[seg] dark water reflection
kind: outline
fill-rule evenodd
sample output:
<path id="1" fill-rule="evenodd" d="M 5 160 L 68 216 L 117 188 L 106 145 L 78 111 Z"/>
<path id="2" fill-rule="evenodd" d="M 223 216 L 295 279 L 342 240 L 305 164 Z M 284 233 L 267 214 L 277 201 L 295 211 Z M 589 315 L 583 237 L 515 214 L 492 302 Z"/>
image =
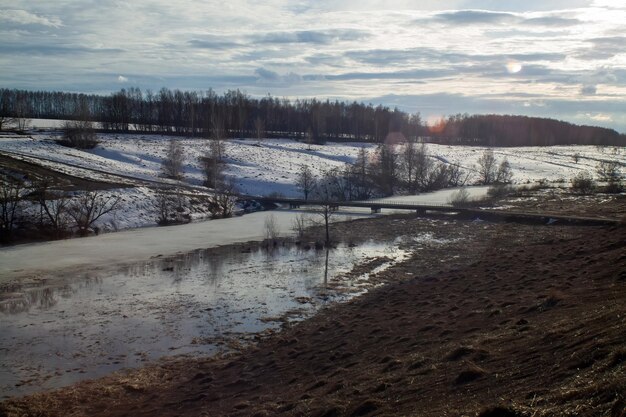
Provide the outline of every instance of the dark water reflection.
<path id="1" fill-rule="evenodd" d="M 392 243 L 369 243 L 353 248 L 342 246 L 330 251 L 303 250 L 294 246 L 280 246 L 269 250 L 240 248 L 224 251 L 220 255 L 202 250 L 125 267 L 117 272 L 82 274 L 55 285 L 45 282 L 0 288 L 0 391 L 5 395 L 19 395 L 70 384 L 82 379 L 97 377 L 125 367 L 134 367 L 165 356 L 181 354 L 212 354 L 224 348 L 224 339 L 252 334 L 280 327 L 279 317 L 287 315 L 294 321 L 308 316 L 325 303 L 350 298 L 354 293 L 325 290 L 327 282 L 346 272 L 369 257 L 382 256 L 397 258 L 405 255 Z M 358 290 L 359 283 L 354 280 L 341 284 Z"/>

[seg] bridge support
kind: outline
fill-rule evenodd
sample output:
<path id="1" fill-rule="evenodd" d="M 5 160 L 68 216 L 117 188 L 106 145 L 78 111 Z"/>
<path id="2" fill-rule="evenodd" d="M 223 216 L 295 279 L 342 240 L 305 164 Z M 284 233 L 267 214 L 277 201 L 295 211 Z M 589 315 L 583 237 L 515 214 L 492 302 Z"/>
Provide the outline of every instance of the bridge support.
<path id="1" fill-rule="evenodd" d="M 300 208 L 300 204 L 298 203 L 290 203 L 290 209 L 295 209 Z"/>
<path id="2" fill-rule="evenodd" d="M 371 209 L 371 213 L 374 214 L 381 213 L 381 208 L 379 207 L 372 206 Z"/>
<path id="3" fill-rule="evenodd" d="M 333 212 L 338 211 L 339 207 L 338 205 L 329 205 L 329 211 Z"/>

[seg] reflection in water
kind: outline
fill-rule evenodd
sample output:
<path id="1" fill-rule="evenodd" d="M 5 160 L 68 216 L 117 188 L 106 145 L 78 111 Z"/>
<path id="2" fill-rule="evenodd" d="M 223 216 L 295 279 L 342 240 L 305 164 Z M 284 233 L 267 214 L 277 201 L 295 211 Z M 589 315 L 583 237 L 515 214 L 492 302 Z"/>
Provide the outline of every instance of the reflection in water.
<path id="1" fill-rule="evenodd" d="M 338 283 L 337 276 L 348 276 L 354 266 L 376 256 L 400 258 L 406 255 L 393 244 L 370 243 L 354 248 L 342 245 L 335 249 L 319 251 L 279 245 L 270 250 L 235 247 L 219 251 L 201 250 L 124 267 L 118 271 L 74 277 L 55 287 L 48 282 L 0 288 L 0 351 L 4 355 L 0 365 L 0 391 L 9 395 L 18 395 L 69 384 L 81 379 L 97 377 L 124 367 L 135 366 L 165 356 L 180 354 L 211 354 L 224 348 L 224 338 L 252 334 L 278 328 L 287 316 L 292 320 L 300 320 L 314 312 L 326 302 L 346 300 L 363 290 L 357 276 Z"/>

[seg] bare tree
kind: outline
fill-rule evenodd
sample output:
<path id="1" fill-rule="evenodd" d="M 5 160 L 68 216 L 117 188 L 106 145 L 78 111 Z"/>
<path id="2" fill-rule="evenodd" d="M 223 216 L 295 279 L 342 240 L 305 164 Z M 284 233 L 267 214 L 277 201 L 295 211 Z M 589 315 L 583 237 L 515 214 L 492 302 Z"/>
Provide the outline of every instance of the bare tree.
<path id="1" fill-rule="evenodd" d="M 327 247 L 330 246 L 331 241 L 330 230 L 330 226 L 331 218 L 336 211 L 336 205 L 331 203 L 325 203 L 316 211 L 318 215 L 322 218 L 324 226 L 325 232 L 325 244 Z"/>
<path id="2" fill-rule="evenodd" d="M 157 225 L 182 224 L 187 223 L 191 220 L 190 215 L 186 212 L 185 208 L 187 205 L 187 199 L 179 187 L 174 189 L 162 187 L 156 190 L 156 198 L 157 220 Z"/>
<path id="3" fill-rule="evenodd" d="M 166 150 L 166 154 L 161 166 L 162 172 L 165 177 L 168 178 L 180 180 L 183 174 L 184 152 L 182 145 L 177 139 L 170 139 Z"/>
<path id="4" fill-rule="evenodd" d="M 56 141 L 61 145 L 81 149 L 92 149 L 98 144 L 93 124 L 90 119 L 91 117 L 87 101 L 83 100 L 79 102 L 79 106 L 73 116 L 73 120 L 64 121 L 62 128 L 62 138 Z"/>
<path id="5" fill-rule="evenodd" d="M 598 176 L 601 181 L 612 182 L 617 182 L 621 180 L 621 170 L 620 163 L 615 160 L 606 160 L 598 163 L 596 170 Z"/>
<path id="6" fill-rule="evenodd" d="M 494 155 L 493 150 L 487 148 L 479 158 L 477 162 L 478 164 L 478 171 L 480 182 L 484 185 L 488 185 L 494 182 L 496 178 L 497 170 L 497 164 L 496 159 Z"/>
<path id="7" fill-rule="evenodd" d="M 199 161 L 205 178 L 204 185 L 210 188 L 217 188 L 218 185 L 223 182 L 224 178 L 223 169 L 224 171 L 224 164 L 219 155 L 219 145 L 212 141 L 205 155 L 201 156 Z"/>
<path id="8" fill-rule="evenodd" d="M 8 175 L 2 175 L 0 178 L 0 240 L 5 241 L 9 241 L 11 238 L 12 232 L 19 213 L 19 209 L 25 189 L 23 182 Z"/>
<path id="9" fill-rule="evenodd" d="M 315 143 L 315 137 L 312 129 L 309 127 L 306 132 L 305 137 L 305 141 L 307 145 L 307 150 L 312 150 L 312 144 Z"/>
<path id="10" fill-rule="evenodd" d="M 395 150 L 393 145 L 387 144 L 381 144 L 377 150 L 377 157 L 375 162 L 372 167 L 374 178 L 381 192 L 385 195 L 393 195 L 395 189 L 398 181 L 398 159 L 398 155 Z"/>
<path id="11" fill-rule="evenodd" d="M 172 223 L 173 204 L 174 204 L 172 196 L 164 188 L 159 188 L 156 192 L 157 216 L 157 224 L 163 226 Z"/>
<path id="12" fill-rule="evenodd" d="M 38 202 L 40 207 L 40 222 L 42 226 L 51 228 L 56 238 L 59 238 L 67 230 L 69 221 L 68 215 L 68 211 L 70 200 L 65 192 L 52 189 L 52 185 L 50 181 L 44 178 L 44 179 L 37 181 L 33 184 L 34 195 Z"/>
<path id="13" fill-rule="evenodd" d="M 359 149 L 356 161 L 348 167 L 348 172 L 347 176 L 350 184 L 349 186 L 350 190 L 350 199 L 369 199 L 372 195 L 373 186 L 370 175 L 371 170 L 368 153 L 366 149 L 363 147 Z"/>
<path id="14" fill-rule="evenodd" d="M 255 132 L 256 130 L 257 141 L 260 143 L 262 136 L 265 131 L 265 128 L 263 120 L 259 117 L 257 116 L 254 122 Z"/>
<path id="15" fill-rule="evenodd" d="M 68 209 L 68 214 L 74 222 L 80 236 L 86 236 L 93 225 L 96 221 L 106 214 L 113 212 L 118 209 L 121 202 L 121 197 L 117 196 L 106 196 L 98 191 L 87 191 L 75 197 L 71 202 Z"/>
<path id="16" fill-rule="evenodd" d="M 224 218 L 231 217 L 233 213 L 237 199 L 237 190 L 233 181 L 226 181 L 219 183 L 213 195 L 210 199 L 211 210 L 214 216 Z"/>
<path id="17" fill-rule="evenodd" d="M 278 236 L 280 231 L 274 214 L 271 214 L 266 217 L 264 224 L 264 236 L 266 240 L 271 240 L 271 241 L 275 240 Z"/>
<path id="18" fill-rule="evenodd" d="M 298 238 L 302 238 L 304 236 L 307 226 L 308 228 L 309 223 L 309 219 L 304 213 L 296 215 L 296 216 L 292 222 L 292 230 L 297 234 Z"/>
<path id="19" fill-rule="evenodd" d="M 619 162 L 615 160 L 609 161 L 603 161 L 598 164 L 596 171 L 601 181 L 605 181 L 607 184 L 604 191 L 608 193 L 620 193 L 624 190 L 624 186 L 622 180 L 621 166 Z"/>
<path id="20" fill-rule="evenodd" d="M 28 106 L 26 102 L 26 97 L 18 97 L 15 106 L 14 110 L 15 118 L 15 123 L 17 130 L 24 131 L 29 125 L 31 120 L 27 117 L 28 113 Z"/>
<path id="21" fill-rule="evenodd" d="M 500 163 L 500 164 L 496 173 L 495 178 L 495 182 L 499 184 L 508 184 L 511 182 L 513 175 L 512 170 L 510 164 L 506 158 Z"/>
<path id="22" fill-rule="evenodd" d="M 85 120 L 72 120 L 70 121 L 64 121 L 62 128 L 62 138 L 56 141 L 61 145 L 81 149 L 93 149 L 98 143 L 92 121 Z"/>
<path id="23" fill-rule="evenodd" d="M 315 188 L 316 181 L 315 177 L 313 173 L 308 165 L 302 165 L 297 175 L 296 182 L 296 186 L 304 195 L 305 202 L 309 196 Z"/>

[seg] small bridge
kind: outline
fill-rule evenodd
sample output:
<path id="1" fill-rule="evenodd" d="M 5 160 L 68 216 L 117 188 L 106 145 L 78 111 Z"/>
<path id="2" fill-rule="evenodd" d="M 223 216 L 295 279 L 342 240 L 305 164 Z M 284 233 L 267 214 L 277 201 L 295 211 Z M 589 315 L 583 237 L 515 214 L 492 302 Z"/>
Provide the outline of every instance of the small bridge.
<path id="1" fill-rule="evenodd" d="M 376 200 L 368 201 L 334 201 L 303 199 L 264 197 L 250 197 L 256 201 L 264 203 L 284 204 L 293 209 L 303 206 L 313 206 L 328 207 L 332 210 L 337 210 L 341 207 L 370 208 L 372 213 L 380 213 L 382 209 L 390 209 L 415 211 L 420 214 L 429 211 L 449 212 L 452 211 L 458 212 L 468 210 L 463 208 L 457 208 L 447 205 L 428 205 L 412 203 L 405 203 Z"/>
<path id="2" fill-rule="evenodd" d="M 262 203 L 287 204 L 292 210 L 304 206 L 310 206 L 327 207 L 330 211 L 335 211 L 342 207 L 370 208 L 371 213 L 381 213 L 382 209 L 404 210 L 413 211 L 419 215 L 424 215 L 428 213 L 453 213 L 466 218 L 477 218 L 489 221 L 504 221 L 539 224 L 554 224 L 601 225 L 616 225 L 621 223 L 617 219 L 569 216 L 556 213 L 545 213 L 515 212 L 464 207 L 454 207 L 450 205 L 432 205 L 379 200 L 365 201 L 338 201 L 310 200 L 287 198 L 240 196 L 240 197 L 254 200 Z"/>

